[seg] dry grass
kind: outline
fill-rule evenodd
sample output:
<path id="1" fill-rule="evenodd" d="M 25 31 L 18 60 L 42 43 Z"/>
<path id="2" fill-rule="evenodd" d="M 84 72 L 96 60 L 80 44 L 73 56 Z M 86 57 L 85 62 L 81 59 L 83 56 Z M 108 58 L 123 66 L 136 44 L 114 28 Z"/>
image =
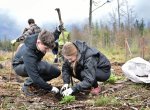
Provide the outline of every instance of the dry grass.
<path id="1" fill-rule="evenodd" d="M 122 78 L 121 81 L 117 81 L 117 82 L 113 84 L 107 83 L 100 84 L 101 88 L 102 86 L 102 92 L 98 95 L 100 96 L 93 96 L 87 92 L 83 93 L 75 94 L 76 100 L 77 101 L 70 103 L 72 104 L 65 104 L 63 105 L 59 103 L 63 97 L 59 95 L 55 95 L 50 93 L 37 96 L 30 97 L 26 97 L 20 90 L 20 88 L 23 82 L 19 83 L 20 82 L 17 82 L 16 76 L 13 72 L 11 75 L 11 79 L 9 80 L 10 71 L 11 67 L 10 68 L 11 60 L 7 59 L 7 60 L 1 62 L 8 64 L 6 65 L 5 65 L 3 69 L 0 69 L 0 110 L 42 110 L 40 109 L 47 110 L 63 110 L 61 109 L 68 110 L 73 110 L 71 109 L 78 110 L 108 110 L 129 110 L 133 109 L 142 110 L 146 110 L 150 109 L 150 103 L 149 98 L 150 100 L 150 94 L 149 89 L 150 91 L 150 86 L 145 84 L 136 84 L 132 82 L 128 81 L 124 81 L 125 78 Z M 120 65 L 113 64 L 112 67 L 114 74 L 120 77 L 125 77 L 122 73 Z M 61 76 L 59 77 L 48 82 L 56 86 L 59 88 L 63 85 Z M 54 57 L 51 53 L 47 53 L 44 59 L 48 61 L 48 62 L 52 62 Z M 8 54 L 8 58 L 10 58 L 11 54 L 12 53 L 6 53 Z M 25 79 L 19 78 L 23 80 Z"/>

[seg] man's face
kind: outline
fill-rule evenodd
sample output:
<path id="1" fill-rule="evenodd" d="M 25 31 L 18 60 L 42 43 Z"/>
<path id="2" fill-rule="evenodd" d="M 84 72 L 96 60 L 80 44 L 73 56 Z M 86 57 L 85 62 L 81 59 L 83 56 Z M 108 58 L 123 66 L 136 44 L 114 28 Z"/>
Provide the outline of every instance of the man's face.
<path id="1" fill-rule="evenodd" d="M 37 42 L 37 46 L 38 50 L 44 53 L 47 53 L 45 52 L 49 51 L 50 48 L 46 46 L 38 39 Z"/>

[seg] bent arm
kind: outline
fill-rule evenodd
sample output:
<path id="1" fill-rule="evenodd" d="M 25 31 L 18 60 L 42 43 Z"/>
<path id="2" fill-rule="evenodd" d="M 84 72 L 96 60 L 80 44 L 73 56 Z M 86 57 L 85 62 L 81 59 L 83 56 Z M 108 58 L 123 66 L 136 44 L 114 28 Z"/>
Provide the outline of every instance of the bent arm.
<path id="1" fill-rule="evenodd" d="M 29 77 L 32 79 L 35 84 L 40 85 L 38 86 L 45 90 L 50 91 L 52 90 L 52 86 L 45 82 L 40 76 L 38 72 L 38 69 L 37 62 L 38 64 L 36 56 L 33 54 L 32 53 L 31 49 L 30 51 L 29 49 L 23 57 L 24 57 L 24 62 L 26 71 L 27 71 Z"/>
<path id="2" fill-rule="evenodd" d="M 95 75 L 96 73 L 97 66 L 97 62 L 95 58 L 91 57 L 87 59 L 84 66 L 84 70 L 82 72 L 81 70 L 81 75 L 83 80 L 82 81 L 78 83 L 73 87 L 72 88 L 74 92 L 79 91 L 83 91 L 84 89 L 88 89 L 92 87 L 93 84 L 96 77 Z"/>

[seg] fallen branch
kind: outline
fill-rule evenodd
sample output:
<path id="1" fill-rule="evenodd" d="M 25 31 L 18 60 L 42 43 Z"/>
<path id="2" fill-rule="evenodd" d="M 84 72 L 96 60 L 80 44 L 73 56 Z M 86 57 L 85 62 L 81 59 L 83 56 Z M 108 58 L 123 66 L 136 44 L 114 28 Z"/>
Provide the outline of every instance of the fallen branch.
<path id="1" fill-rule="evenodd" d="M 85 105 L 72 105 L 74 106 L 69 106 L 62 109 L 63 110 L 65 110 L 72 109 L 70 110 L 79 108 L 84 109 L 85 107 Z"/>
<path id="2" fill-rule="evenodd" d="M 118 84 L 120 85 L 114 86 L 111 88 L 106 89 L 106 90 L 101 92 L 102 94 L 110 92 L 114 92 L 123 88 L 124 86 L 122 84 Z"/>
<path id="3" fill-rule="evenodd" d="M 58 105 L 54 105 L 48 104 L 50 105 L 46 104 L 44 105 L 49 108 L 53 107 L 57 107 L 61 108 L 63 106 Z"/>

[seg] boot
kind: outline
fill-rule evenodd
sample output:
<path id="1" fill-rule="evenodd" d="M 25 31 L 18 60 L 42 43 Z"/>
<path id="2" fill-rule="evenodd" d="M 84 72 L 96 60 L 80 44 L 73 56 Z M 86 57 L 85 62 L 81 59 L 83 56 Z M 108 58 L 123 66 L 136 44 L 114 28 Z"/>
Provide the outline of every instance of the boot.
<path id="1" fill-rule="evenodd" d="M 97 86 L 99 87 L 93 88 L 91 89 L 90 93 L 93 95 L 99 95 L 99 94 L 101 91 L 101 87 Z"/>
<path id="2" fill-rule="evenodd" d="M 24 83 L 21 89 L 26 96 L 34 96 L 35 95 L 31 90 L 30 85 L 26 85 Z"/>
<path id="3" fill-rule="evenodd" d="M 24 84 L 22 87 L 22 89 L 21 89 L 26 96 L 40 96 L 48 93 L 49 92 L 45 90 L 40 88 L 40 87 L 34 84 L 28 85 Z"/>

